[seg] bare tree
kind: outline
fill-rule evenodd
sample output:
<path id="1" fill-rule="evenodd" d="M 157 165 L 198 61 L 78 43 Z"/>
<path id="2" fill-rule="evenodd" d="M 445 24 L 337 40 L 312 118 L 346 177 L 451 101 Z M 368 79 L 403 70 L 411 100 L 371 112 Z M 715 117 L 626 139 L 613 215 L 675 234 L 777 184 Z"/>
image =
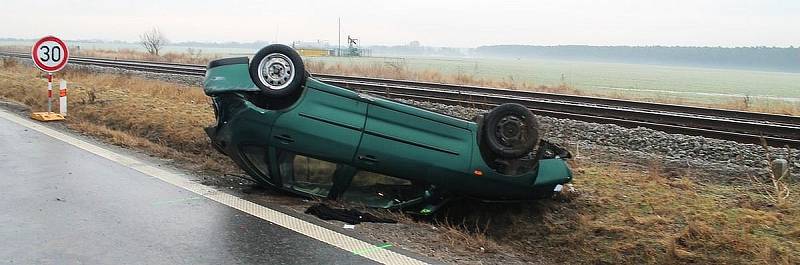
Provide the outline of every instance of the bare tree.
<path id="1" fill-rule="evenodd" d="M 142 44 L 149 54 L 157 56 L 164 45 L 168 44 L 168 41 L 165 36 L 161 33 L 157 27 L 154 27 L 153 29 L 144 33 L 140 35 L 140 44 Z"/>

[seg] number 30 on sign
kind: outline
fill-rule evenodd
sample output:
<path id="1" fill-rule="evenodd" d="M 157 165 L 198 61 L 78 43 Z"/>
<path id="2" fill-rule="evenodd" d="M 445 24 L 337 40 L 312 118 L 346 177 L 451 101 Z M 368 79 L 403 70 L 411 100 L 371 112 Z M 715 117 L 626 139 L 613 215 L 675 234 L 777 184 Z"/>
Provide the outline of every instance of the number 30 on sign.
<path id="1" fill-rule="evenodd" d="M 66 65 L 69 58 L 69 53 L 68 48 L 63 41 L 53 36 L 46 36 L 36 42 L 32 49 L 32 58 L 36 66 L 43 71 L 51 73 L 59 71 Z"/>

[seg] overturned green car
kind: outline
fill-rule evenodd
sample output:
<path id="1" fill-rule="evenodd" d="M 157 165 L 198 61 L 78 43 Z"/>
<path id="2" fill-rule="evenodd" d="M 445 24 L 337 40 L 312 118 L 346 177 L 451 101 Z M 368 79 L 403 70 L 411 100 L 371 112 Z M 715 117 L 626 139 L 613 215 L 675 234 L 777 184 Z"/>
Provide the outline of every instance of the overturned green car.
<path id="1" fill-rule="evenodd" d="M 469 197 L 489 201 L 515 201 L 536 199 L 550 196 L 573 178 L 566 161 L 571 155 L 564 149 L 540 139 L 537 120 L 525 107 L 514 104 L 504 104 L 470 121 L 448 116 L 383 98 L 326 84 L 315 79 L 305 71 L 302 59 L 291 47 L 275 44 L 263 48 L 250 60 L 246 57 L 220 59 L 209 63 L 204 83 L 205 93 L 212 98 L 217 123 L 205 129 L 215 148 L 232 159 L 258 183 L 302 195 L 362 203 L 372 207 L 401 208 L 425 214 L 433 212 L 451 199 Z"/>

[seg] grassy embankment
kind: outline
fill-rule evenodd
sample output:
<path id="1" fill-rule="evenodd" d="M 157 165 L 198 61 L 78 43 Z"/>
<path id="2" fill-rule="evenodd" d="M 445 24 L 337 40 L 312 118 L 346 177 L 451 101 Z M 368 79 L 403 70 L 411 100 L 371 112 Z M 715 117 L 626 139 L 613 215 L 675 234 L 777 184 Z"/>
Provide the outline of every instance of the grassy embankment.
<path id="1" fill-rule="evenodd" d="M 551 261 L 586 264 L 797 264 L 800 260 L 800 208 L 795 202 L 776 205 L 766 200 L 748 183 L 727 184 L 696 180 L 689 175 L 673 177 L 663 172 L 657 162 L 647 167 L 597 161 L 584 161 L 574 167 L 576 174 L 574 184 L 578 192 L 549 201 L 541 201 L 528 206 L 506 208 L 463 206 L 470 214 L 465 227 L 472 231 L 477 230 L 481 233 L 465 236 L 458 229 L 447 236 L 475 251 L 485 245 L 499 246 L 492 251 L 506 251 L 510 248 L 517 253 L 541 253 Z"/>
<path id="2" fill-rule="evenodd" d="M 96 74 L 85 71 L 69 69 L 58 73 L 56 77 L 68 80 L 69 118 L 66 122 L 66 126 L 79 131 L 106 139 L 117 145 L 140 149 L 162 157 L 174 158 L 187 162 L 191 169 L 210 170 L 218 172 L 234 169 L 225 157 L 212 150 L 201 128 L 213 122 L 213 112 L 209 107 L 209 100 L 200 89 L 124 75 Z M 26 105 L 37 111 L 46 110 L 46 79 L 42 73 L 28 66 L 19 65 L 14 59 L 1 60 L 0 85 L 0 97 Z M 54 109 L 58 109 L 58 98 L 54 102 Z"/>
<path id="3" fill-rule="evenodd" d="M 606 161 L 578 161 L 574 164 L 576 193 L 523 206 L 500 207 L 492 206 L 456 205 L 449 211 L 458 212 L 462 208 L 469 208 L 467 214 L 452 214 L 452 216 L 468 216 L 466 221 L 455 219 L 438 232 L 440 238 L 454 249 L 479 255 L 483 252 L 510 252 L 517 256 L 544 257 L 553 262 L 594 264 L 601 263 L 694 263 L 717 264 L 747 263 L 754 264 L 797 264 L 800 260 L 800 209 L 797 196 L 782 204 L 771 203 L 741 176 L 743 181 L 737 184 L 718 183 L 695 179 L 690 175 L 674 177 L 663 173 L 656 160 L 651 166 L 624 165 Z M 187 169 L 205 172 L 212 175 L 238 171 L 229 159 L 212 150 L 201 128 L 212 122 L 213 115 L 206 96 L 197 88 L 125 75 L 97 74 L 81 71 L 66 71 L 58 75 L 70 81 L 70 115 L 66 123 L 72 129 L 104 139 L 113 144 L 141 150 L 163 158 L 173 159 Z M 0 98 L 19 102 L 40 111 L 45 107 L 45 78 L 30 67 L 18 65 L 12 60 L 0 61 Z M 402 222 L 413 222 L 407 217 Z"/>

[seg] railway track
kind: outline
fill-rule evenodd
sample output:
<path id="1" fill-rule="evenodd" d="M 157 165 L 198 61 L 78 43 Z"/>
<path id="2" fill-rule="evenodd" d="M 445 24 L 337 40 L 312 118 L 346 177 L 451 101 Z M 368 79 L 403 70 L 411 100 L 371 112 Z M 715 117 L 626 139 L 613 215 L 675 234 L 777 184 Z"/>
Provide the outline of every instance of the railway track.
<path id="1" fill-rule="evenodd" d="M 701 136 L 747 143 L 759 143 L 763 137 L 772 146 L 800 148 L 800 117 L 687 106 L 558 94 L 482 87 L 386 79 L 320 74 L 312 74 L 315 78 L 342 87 L 392 98 L 410 99 L 481 108 L 490 108 L 503 103 L 513 102 L 525 105 L 538 115 L 600 123 L 609 123 L 627 127 L 644 127 L 672 133 Z M 77 64 L 119 68 L 139 71 L 182 75 L 205 76 L 206 66 L 198 65 L 82 57 L 72 57 L 69 62 Z M 29 57 L 28 53 L 0 52 L 0 56 L 8 56 L 22 58 Z"/>

